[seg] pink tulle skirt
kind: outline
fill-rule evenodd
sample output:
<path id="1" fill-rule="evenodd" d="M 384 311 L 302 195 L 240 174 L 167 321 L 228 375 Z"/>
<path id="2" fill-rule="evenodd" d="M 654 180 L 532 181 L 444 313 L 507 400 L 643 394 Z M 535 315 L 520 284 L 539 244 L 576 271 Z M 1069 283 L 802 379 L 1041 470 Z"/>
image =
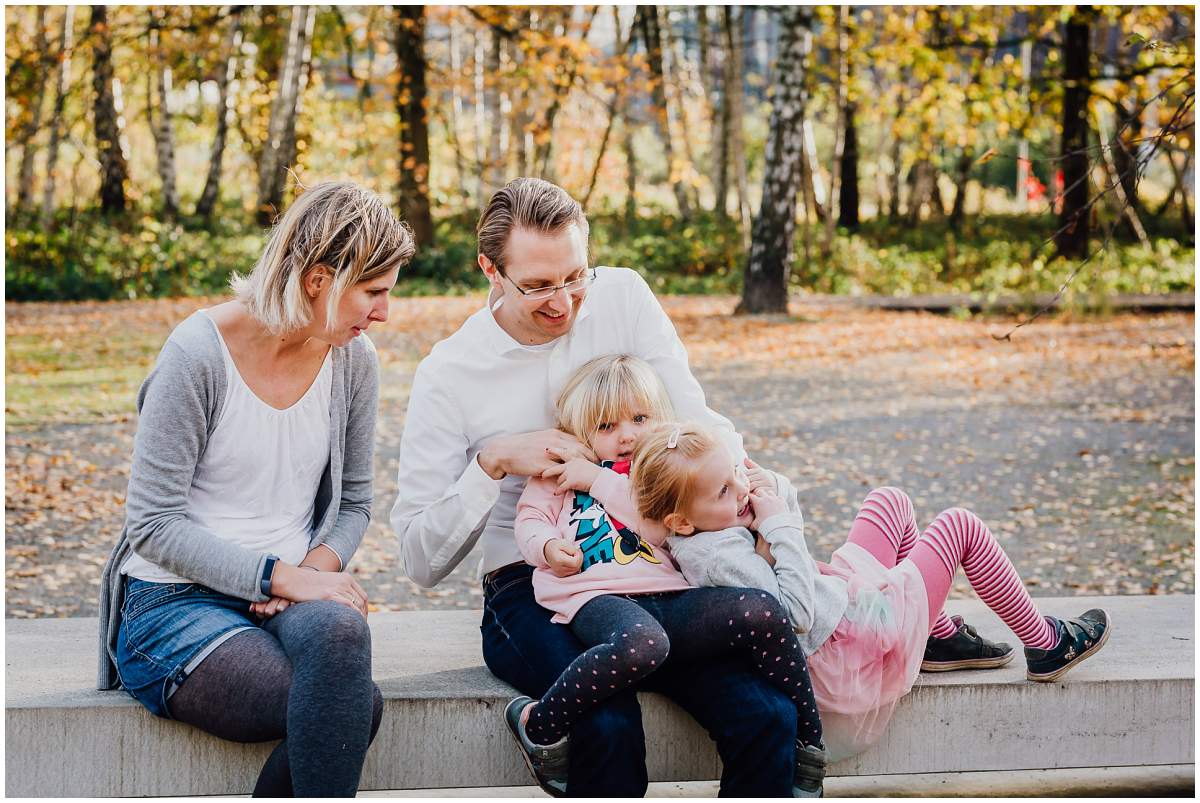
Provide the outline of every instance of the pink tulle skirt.
<path id="1" fill-rule="evenodd" d="M 887 569 L 866 550 L 848 542 L 833 553 L 829 564 L 817 563 L 821 573 L 843 578 L 848 583 L 849 608 L 831 637 L 807 660 L 824 731 L 825 742 L 835 760 L 861 752 L 880 738 L 898 702 L 911 688 L 919 672 L 930 627 L 926 592 L 923 578 L 911 560 Z"/>

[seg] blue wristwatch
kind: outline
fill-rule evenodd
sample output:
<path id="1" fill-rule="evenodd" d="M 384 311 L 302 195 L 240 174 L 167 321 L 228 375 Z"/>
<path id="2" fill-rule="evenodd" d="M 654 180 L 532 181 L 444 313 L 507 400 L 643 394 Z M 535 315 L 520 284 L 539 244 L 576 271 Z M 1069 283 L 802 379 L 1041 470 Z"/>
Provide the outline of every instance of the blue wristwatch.
<path id="1" fill-rule="evenodd" d="M 274 570 L 279 558 L 275 555 L 268 555 L 265 561 L 262 574 L 260 581 L 260 590 L 263 595 L 267 597 L 272 597 L 271 588 Z"/>

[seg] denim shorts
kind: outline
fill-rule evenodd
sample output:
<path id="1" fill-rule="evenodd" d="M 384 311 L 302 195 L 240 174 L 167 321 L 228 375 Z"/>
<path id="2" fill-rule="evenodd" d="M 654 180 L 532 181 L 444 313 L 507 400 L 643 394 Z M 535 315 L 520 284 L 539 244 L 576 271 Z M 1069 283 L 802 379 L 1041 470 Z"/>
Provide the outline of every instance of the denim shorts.
<path id="1" fill-rule="evenodd" d="M 238 632 L 259 626 L 249 611 L 249 602 L 217 592 L 203 585 L 191 583 L 154 583 L 126 576 L 126 589 L 117 641 L 116 666 L 123 687 L 152 713 L 160 717 L 171 718 L 166 702 L 193 669 L 219 645 Z"/>

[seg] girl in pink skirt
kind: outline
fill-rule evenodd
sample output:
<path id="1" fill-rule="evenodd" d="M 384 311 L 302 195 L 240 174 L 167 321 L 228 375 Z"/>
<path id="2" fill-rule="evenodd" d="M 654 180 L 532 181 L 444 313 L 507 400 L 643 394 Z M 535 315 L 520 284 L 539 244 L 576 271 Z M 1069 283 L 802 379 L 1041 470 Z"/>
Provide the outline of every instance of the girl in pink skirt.
<path id="1" fill-rule="evenodd" d="M 834 552 L 829 563 L 816 562 L 807 551 L 796 493 L 786 479 L 748 463 L 749 472 L 742 471 L 719 441 L 698 426 L 670 424 L 646 434 L 636 449 L 630 479 L 645 530 L 656 522 L 670 531 L 669 548 L 686 579 L 696 586 L 743 586 L 763 589 L 781 600 L 807 659 L 832 760 L 862 751 L 880 737 L 899 699 L 909 691 L 920 670 L 1002 667 L 1014 657 L 1011 647 L 982 640 L 970 626 L 941 612 L 959 565 L 975 591 L 1023 643 L 1029 680 L 1052 682 L 1098 650 L 1109 637 L 1108 614 L 1096 608 L 1068 621 L 1040 614 L 1005 553 L 980 518 L 960 507 L 942 512 L 919 536 L 910 499 L 896 488 L 880 488 L 868 494 L 852 526 L 846 543 Z"/>

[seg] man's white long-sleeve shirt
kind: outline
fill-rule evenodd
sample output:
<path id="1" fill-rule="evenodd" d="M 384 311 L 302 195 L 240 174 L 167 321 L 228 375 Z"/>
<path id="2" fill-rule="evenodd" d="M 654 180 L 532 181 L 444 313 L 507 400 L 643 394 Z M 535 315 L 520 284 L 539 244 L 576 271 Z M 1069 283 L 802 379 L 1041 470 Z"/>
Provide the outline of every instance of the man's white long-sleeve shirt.
<path id="1" fill-rule="evenodd" d="M 416 369 L 400 449 L 397 499 L 390 514 L 408 577 L 429 588 L 448 575 L 482 538 L 481 574 L 523 560 L 512 536 L 516 507 L 527 477 L 510 475 L 501 480 L 493 480 L 479 465 L 476 456 L 492 438 L 554 428 L 554 398 L 572 372 L 589 360 L 602 355 L 624 353 L 641 357 L 655 368 L 669 392 L 678 420 L 706 424 L 723 437 L 738 462 L 744 455 L 742 441 L 729 420 L 708 409 L 702 389 L 689 370 L 687 354 L 673 326 L 645 281 L 632 269 L 600 267 L 569 333 L 543 346 L 523 346 L 501 328 L 486 305 L 468 319 L 453 335 L 438 343 Z"/>

